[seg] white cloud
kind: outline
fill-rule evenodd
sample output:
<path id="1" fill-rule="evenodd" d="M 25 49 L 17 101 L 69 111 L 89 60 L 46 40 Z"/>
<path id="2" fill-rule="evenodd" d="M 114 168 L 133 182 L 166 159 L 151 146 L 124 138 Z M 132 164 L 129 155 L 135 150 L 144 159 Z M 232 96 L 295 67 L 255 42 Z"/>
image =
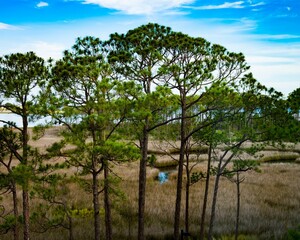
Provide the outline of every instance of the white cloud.
<path id="1" fill-rule="evenodd" d="M 194 7 L 194 9 L 203 10 L 207 10 L 220 9 L 237 8 L 242 8 L 246 7 L 244 5 L 243 7 L 244 1 L 238 1 L 236 2 L 226 2 L 222 4 L 218 5 L 208 5 L 204 6 Z"/>
<path id="2" fill-rule="evenodd" d="M 265 59 L 262 57 L 253 58 L 249 57 L 249 62 L 251 66 L 251 70 L 254 74 L 254 77 L 259 81 L 268 87 L 272 87 L 281 92 L 286 96 L 294 90 L 300 87 L 299 79 L 300 71 L 300 63 L 290 63 L 290 59 L 282 59 L 278 58 L 278 59 L 270 57 Z M 258 63 L 261 62 L 261 64 Z"/>
<path id="3" fill-rule="evenodd" d="M 247 61 L 251 67 L 251 71 L 253 72 L 256 79 L 264 84 L 269 87 L 273 87 L 277 90 L 282 92 L 286 96 L 295 89 L 300 87 L 299 77 L 300 75 L 300 47 L 299 43 L 293 43 L 285 44 L 273 43 L 267 42 L 267 43 L 256 41 L 255 39 L 260 39 L 259 35 L 257 38 L 254 37 L 250 42 L 245 42 L 245 51 L 244 51 Z"/>
<path id="4" fill-rule="evenodd" d="M 257 2 L 259 3 L 251 4 L 251 8 L 252 7 L 262 6 L 265 5 L 265 2 Z"/>
<path id="5" fill-rule="evenodd" d="M 32 51 L 36 53 L 36 55 L 45 59 L 49 59 L 50 57 L 54 59 L 58 59 L 62 57 L 63 50 L 65 49 L 65 46 L 61 44 L 57 43 L 51 43 L 43 41 L 31 41 L 33 42 L 21 44 L 16 47 L 9 52 L 21 52 L 26 53 L 24 52 Z"/>
<path id="6" fill-rule="evenodd" d="M 176 11 L 177 9 L 167 9 L 163 14 L 156 14 L 148 16 L 121 16 L 111 15 L 101 18 L 82 21 L 81 22 L 71 21 L 62 25 L 56 25 L 49 29 L 44 26 L 34 27 L 25 31 L 9 31 L 11 38 L 6 40 L 4 36 L 0 38 L 0 55 L 12 52 L 19 52 L 34 51 L 40 56 L 46 59 L 50 57 L 58 59 L 62 56 L 63 50 L 68 49 L 74 44 L 76 37 L 89 35 L 99 37 L 104 40 L 108 39 L 109 34 L 116 32 L 121 33 L 125 33 L 129 30 L 151 21 L 170 27 L 175 31 L 180 31 L 194 37 L 203 37 L 212 43 L 217 43 L 222 45 L 231 51 L 244 53 L 246 60 L 249 64 L 256 79 L 268 87 L 273 87 L 277 90 L 282 92 L 286 95 L 299 87 L 300 65 L 300 45 L 299 36 L 286 34 L 279 35 L 257 34 L 253 34 L 252 29 L 256 27 L 259 22 L 245 18 L 241 19 L 218 19 L 189 19 L 182 16 L 174 15 L 165 16 L 166 12 Z M 291 39 L 290 43 L 285 43 L 284 39 Z M 277 39 L 281 41 L 272 41 Z"/>
<path id="7" fill-rule="evenodd" d="M 175 20 L 165 23 L 166 25 L 171 26 L 174 31 L 181 31 L 195 37 L 203 37 L 212 43 L 216 43 L 225 46 L 229 51 L 238 52 L 242 52 L 245 56 L 247 62 L 251 68 L 250 70 L 254 75 L 257 80 L 268 87 L 273 87 L 277 90 L 282 92 L 286 96 L 295 89 L 300 87 L 299 77 L 300 75 L 300 43 L 295 42 L 285 43 L 285 41 L 267 41 L 277 39 L 281 40 L 290 39 L 297 39 L 298 35 L 290 35 L 286 34 L 280 35 L 267 35 L 253 34 L 248 30 L 256 26 L 256 22 L 245 19 L 241 21 L 234 21 L 230 24 L 227 22 L 224 26 L 224 21 L 221 19 L 201 19 L 203 20 L 185 21 Z"/>
<path id="8" fill-rule="evenodd" d="M 127 14 L 141 14 L 150 15 L 156 12 L 160 12 L 166 10 L 177 8 L 194 2 L 196 0 L 150 0 L 152 1 L 146 0 L 121 0 L 123 1 L 117 0 L 83 0 L 84 5 L 85 4 L 95 4 L 105 8 L 114 9 L 123 12 Z"/>
<path id="9" fill-rule="evenodd" d="M 18 27 L 11 25 L 0 22 L 0 30 L 13 30 L 18 29 Z"/>
<path id="10" fill-rule="evenodd" d="M 171 11 L 166 11 L 162 14 L 165 16 L 181 16 L 188 15 L 191 13 L 187 11 L 183 11 L 169 10 Z"/>
<path id="11" fill-rule="evenodd" d="M 272 35 L 264 34 L 260 34 L 258 37 L 258 38 L 264 40 L 262 39 L 271 40 L 285 40 L 296 39 L 300 39 L 300 35 L 283 34 Z"/>
<path id="12" fill-rule="evenodd" d="M 46 2 L 40 2 L 35 6 L 39 8 L 40 8 L 49 6 L 50 5 Z"/>
<path id="13" fill-rule="evenodd" d="M 224 9 L 239 9 L 249 7 L 256 7 L 265 5 L 265 2 L 252 3 L 252 1 L 248 1 L 248 3 L 251 5 L 247 5 L 244 1 L 238 1 L 234 2 L 226 2 L 222 4 L 218 5 L 209 5 L 194 7 L 190 7 L 197 10 L 207 10 Z"/>

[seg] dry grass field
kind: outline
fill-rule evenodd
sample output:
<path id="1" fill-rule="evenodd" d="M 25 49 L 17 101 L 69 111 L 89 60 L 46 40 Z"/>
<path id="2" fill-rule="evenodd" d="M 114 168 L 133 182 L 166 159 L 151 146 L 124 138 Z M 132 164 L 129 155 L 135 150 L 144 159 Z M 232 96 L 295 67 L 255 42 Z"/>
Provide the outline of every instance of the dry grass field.
<path id="1" fill-rule="evenodd" d="M 295 228 L 300 225 L 300 164 L 294 163 L 282 163 L 261 163 L 260 172 L 251 171 L 242 173 L 246 180 L 241 184 L 241 196 L 240 239 L 283 240 L 288 229 Z M 130 162 L 132 163 L 116 164 L 112 169 L 120 181 L 112 187 L 116 191 L 112 195 L 113 209 L 113 231 L 114 239 L 136 239 L 137 233 L 138 173 L 139 162 Z M 176 172 L 169 174 L 169 180 L 161 185 L 157 179 L 159 169 L 148 167 L 147 179 L 146 213 L 145 228 L 147 239 L 171 239 L 172 233 L 176 191 Z M 236 186 L 226 178 L 222 178 L 218 200 L 214 233 L 217 239 L 233 239 L 236 209 Z M 197 236 L 199 231 L 202 202 L 205 182 L 198 182 L 191 187 L 190 200 L 190 231 L 192 236 Z M 86 192 L 73 182 L 69 187 L 70 191 L 66 197 L 72 205 L 82 208 L 92 209 L 91 195 Z M 80 240 L 93 239 L 93 221 L 90 215 L 83 217 L 74 217 L 74 231 L 75 239 Z M 36 233 L 39 224 L 33 224 L 32 229 L 32 240 L 51 240 L 68 239 L 68 230 L 61 228 L 56 228 L 43 233 Z M 56 132 L 48 130 L 47 134 L 35 145 L 40 148 L 46 148 L 58 138 Z M 33 197 L 31 201 L 31 207 L 33 211 L 37 209 L 38 204 L 42 201 Z M 0 203 L 8 207 L 11 203 L 9 197 L 4 197 Z M 7 240 L 12 238 L 12 232 L 0 236 L 0 239 Z M 104 235 L 104 215 L 102 210 L 101 215 L 101 227 Z M 198 165 L 196 170 L 205 169 L 206 165 L 205 161 Z M 207 213 L 207 227 L 210 214 L 210 204 Z M 210 196 L 212 195 L 213 181 L 212 177 L 210 188 Z M 184 194 L 183 192 L 182 219 L 184 212 Z M 182 229 L 184 224 L 182 221 Z"/>

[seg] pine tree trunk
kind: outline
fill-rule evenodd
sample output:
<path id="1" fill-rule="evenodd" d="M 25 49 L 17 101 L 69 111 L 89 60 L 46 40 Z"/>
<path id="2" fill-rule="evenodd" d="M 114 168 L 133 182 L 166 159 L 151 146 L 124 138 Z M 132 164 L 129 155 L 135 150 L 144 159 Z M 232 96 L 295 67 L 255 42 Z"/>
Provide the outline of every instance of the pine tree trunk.
<path id="1" fill-rule="evenodd" d="M 189 160 L 187 156 L 186 175 L 187 175 L 186 186 L 186 194 L 185 199 L 186 201 L 185 206 L 186 204 L 185 211 L 185 232 L 188 233 L 189 233 L 189 199 L 190 183 L 190 177 L 189 164 Z"/>
<path id="2" fill-rule="evenodd" d="M 211 216 L 208 235 L 208 240 L 212 240 L 213 238 L 213 231 L 215 219 L 215 214 L 217 199 L 219 183 L 221 175 L 220 175 L 218 171 L 218 174 L 216 176 L 214 190 L 212 204 L 211 212 Z"/>
<path id="3" fill-rule="evenodd" d="M 23 190 L 22 194 L 23 198 L 23 208 L 24 226 L 24 240 L 28 240 L 30 239 L 29 222 L 30 224 L 29 207 L 29 195 L 28 190 Z"/>
<path id="4" fill-rule="evenodd" d="M 204 194 L 202 210 L 201 220 L 200 227 L 200 240 L 204 240 L 204 229 L 205 225 L 206 211 L 208 198 L 208 194 L 210 178 L 211 159 L 212 157 L 212 146 L 210 143 L 208 155 L 207 170 L 205 186 L 205 190 Z"/>
<path id="5" fill-rule="evenodd" d="M 112 240 L 112 230 L 111 213 L 111 205 L 109 197 L 109 180 L 108 178 L 109 174 L 109 170 L 107 164 L 105 164 L 104 169 L 104 199 L 105 213 L 105 217 L 106 235 L 106 240 Z"/>
<path id="6" fill-rule="evenodd" d="M 68 216 L 69 224 L 69 240 L 74 240 L 73 225 L 73 221 L 72 216 Z"/>
<path id="7" fill-rule="evenodd" d="M 178 170 L 177 183 L 176 202 L 175 206 L 174 227 L 174 240 L 178 240 L 179 238 L 180 221 L 181 203 L 182 188 L 183 170 L 183 166 L 185 153 L 186 143 L 186 121 L 185 116 L 186 114 L 185 110 L 185 106 L 182 107 L 181 128 L 180 133 L 181 141 Z"/>
<path id="8" fill-rule="evenodd" d="M 98 181 L 97 176 L 98 176 L 96 172 L 93 172 L 93 184 L 92 188 L 93 194 L 93 199 L 94 217 L 94 232 L 95 240 L 99 240 L 100 238 L 100 211 L 99 200 L 98 185 Z"/>
<path id="9" fill-rule="evenodd" d="M 188 233 L 189 233 L 189 190 L 190 186 L 188 182 L 186 184 L 186 202 L 185 217 L 185 232 Z"/>
<path id="10" fill-rule="evenodd" d="M 177 240 L 179 239 L 180 219 L 181 203 L 182 185 L 183 166 L 183 158 L 184 157 L 180 156 L 185 154 L 180 154 L 179 164 L 178 171 L 177 183 L 176 202 L 175 206 L 174 225 L 174 239 Z"/>
<path id="11" fill-rule="evenodd" d="M 139 196 L 138 217 L 138 240 L 143 240 L 145 239 L 144 232 L 144 220 L 145 202 L 146 182 L 146 172 L 148 148 L 148 134 L 147 130 L 149 123 L 148 119 L 146 119 L 145 124 L 143 131 L 143 136 L 141 140 L 140 139 L 141 151 L 141 155 L 142 155 L 140 163 L 139 182 Z"/>
<path id="12" fill-rule="evenodd" d="M 29 179 L 24 179 L 22 195 L 23 199 L 23 217 L 24 225 L 23 234 L 24 240 L 29 240 L 30 238 L 30 217 L 29 196 Z M 23 159 L 22 163 L 25 167 L 25 169 L 28 165 L 28 142 L 29 138 L 28 133 L 28 126 L 27 111 L 24 105 L 23 107 L 23 114 L 22 118 L 23 122 L 22 139 L 23 149 Z"/>
<path id="13" fill-rule="evenodd" d="M 17 191 L 15 182 L 13 180 L 12 184 L 12 188 L 13 202 L 13 209 L 15 221 L 13 228 L 13 230 L 14 240 L 19 240 L 19 225 L 18 221 L 19 213 L 18 204 Z"/>
<path id="14" fill-rule="evenodd" d="M 235 235 L 235 240 L 239 239 L 238 238 L 239 228 L 240 210 L 240 184 L 239 171 L 237 171 L 237 177 L 236 181 L 237 191 L 237 207 L 236 218 Z"/>

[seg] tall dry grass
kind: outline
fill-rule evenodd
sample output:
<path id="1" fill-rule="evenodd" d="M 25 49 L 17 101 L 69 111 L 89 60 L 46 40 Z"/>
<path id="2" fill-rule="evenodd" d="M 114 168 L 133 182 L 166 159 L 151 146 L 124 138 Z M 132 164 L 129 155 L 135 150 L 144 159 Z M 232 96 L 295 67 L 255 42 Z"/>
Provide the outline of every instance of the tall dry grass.
<path id="1" fill-rule="evenodd" d="M 243 174 L 245 180 L 242 184 L 240 233 L 246 235 L 253 236 L 257 239 L 283 239 L 287 229 L 292 228 L 300 224 L 299 212 L 300 206 L 300 188 L 299 184 L 300 176 L 300 165 L 289 163 L 283 164 L 263 164 L 261 167 L 261 172 L 248 172 Z M 173 219 L 176 189 L 176 176 L 172 175 L 170 180 L 164 184 L 160 184 L 155 179 L 157 175 L 157 170 L 149 169 L 148 174 L 147 194 L 146 203 L 146 236 L 151 236 L 157 239 L 162 239 L 172 234 Z M 228 235 L 233 235 L 235 225 L 236 203 L 236 192 L 235 185 L 223 177 L 221 182 L 216 216 L 215 231 L 215 236 Z M 200 230 L 199 225 L 203 195 L 204 183 L 200 182 L 192 186 L 190 200 L 190 214 L 191 232 L 195 237 Z M 123 181 L 120 186 L 123 190 L 133 206 L 137 206 L 137 174 L 130 175 L 134 178 L 129 182 L 130 178 L 123 169 L 122 173 L 127 181 Z M 208 226 L 208 221 L 211 213 L 208 210 L 206 226 Z M 138 166 L 133 163 L 130 172 Z M 211 192 L 213 187 L 213 180 L 210 186 Z M 203 163 L 197 167 L 203 168 Z M 184 210 L 184 201 L 181 208 Z M 126 233 L 126 228 L 121 231 Z M 182 222 L 182 229 L 185 224 Z M 182 217 L 184 213 L 182 210 Z"/>
<path id="2" fill-rule="evenodd" d="M 289 163 L 279 164 L 262 164 L 260 173 L 254 172 L 243 173 L 245 180 L 242 184 L 240 234 L 255 236 L 255 239 L 284 239 L 284 235 L 289 228 L 293 228 L 300 224 L 300 187 L 299 183 L 300 177 L 300 165 Z M 176 189 L 176 174 L 171 174 L 170 180 L 163 184 L 158 183 L 157 179 L 158 169 L 149 168 L 148 173 L 145 220 L 145 233 L 148 239 L 166 239 L 172 235 Z M 123 192 L 123 196 L 112 196 L 113 204 L 113 229 L 114 239 L 136 239 L 137 233 L 138 177 L 138 163 L 128 163 L 113 167 L 115 172 L 122 180 L 117 187 Z M 221 182 L 217 208 L 214 236 L 234 235 L 236 204 L 236 191 L 233 183 L 224 178 Z M 204 186 L 204 182 L 199 182 L 191 187 L 190 206 L 190 232 L 195 237 L 200 230 L 199 226 Z M 74 224 L 75 239 L 93 239 L 93 226 L 91 218 L 77 218 Z M 75 205 L 83 207 L 92 208 L 91 196 L 76 185 L 72 184 L 69 198 Z M 68 239 L 67 229 L 57 228 L 44 233 L 32 233 L 32 239 L 52 240 L 57 239 Z M 101 212 L 101 229 L 104 237 L 104 216 Z M 11 239 L 11 232 L 0 237 L 2 240 Z M 37 199 L 32 199 L 32 210 L 38 201 Z M 211 213 L 207 211 L 206 227 Z M 9 204 L 9 199 L 3 199 L 4 203 Z M 203 168 L 205 163 L 201 163 L 198 167 Z M 210 190 L 214 187 L 211 181 Z M 184 200 L 181 208 L 184 210 Z M 182 221 L 181 228 L 185 227 Z M 208 210 L 212 207 L 208 204 Z M 182 220 L 184 212 L 182 210 Z"/>
<path id="3" fill-rule="evenodd" d="M 249 172 L 243 173 L 245 180 L 241 185 L 240 233 L 252 239 L 273 240 L 281 240 L 289 228 L 294 228 L 300 224 L 300 164 L 290 163 L 264 163 L 260 166 L 261 172 Z M 157 179 L 159 169 L 148 167 L 147 172 L 147 181 L 145 223 L 145 233 L 148 239 L 172 239 L 176 189 L 176 172 L 169 175 L 169 179 L 165 184 L 160 184 Z M 120 194 L 112 194 L 111 198 L 113 205 L 113 239 L 137 239 L 138 182 L 138 176 L 139 162 L 133 162 L 114 165 L 113 171 L 121 180 L 114 188 Z M 236 208 L 236 189 L 234 184 L 226 179 L 222 178 L 219 189 L 214 236 L 230 236 L 234 234 Z M 198 236 L 199 230 L 204 188 L 204 182 L 198 182 L 190 188 L 190 233 L 194 236 Z M 71 184 L 68 199 L 70 203 L 77 207 L 92 209 L 92 200 L 91 195 L 75 184 Z M 74 218 L 74 234 L 76 240 L 84 240 L 93 239 L 93 221 L 92 217 L 79 218 Z M 51 240 L 68 239 L 68 230 L 61 228 L 56 228 L 43 233 L 36 233 L 38 226 L 34 225 L 32 229 L 32 240 Z M 11 196 L 4 196 L 1 202 L 8 209 L 11 205 Z M 209 197 L 206 223 L 206 232 L 209 225 L 211 196 Z M 104 239 L 104 216 L 102 207 L 100 214 L 101 218 L 101 225 L 102 239 Z M 41 200 L 34 198 L 30 200 L 33 212 Z M 182 217 L 181 228 L 184 229 L 184 191 L 182 197 Z M 206 169 L 206 162 L 202 161 L 195 169 L 195 171 Z M 12 239 L 12 232 L 0 236 L 0 239 L 7 240 Z M 214 177 L 212 177 L 209 196 L 212 195 Z M 40 146 L 48 145 L 46 139 Z M 103 207 L 102 194 L 100 200 Z M 19 205 L 21 213 L 21 202 Z"/>

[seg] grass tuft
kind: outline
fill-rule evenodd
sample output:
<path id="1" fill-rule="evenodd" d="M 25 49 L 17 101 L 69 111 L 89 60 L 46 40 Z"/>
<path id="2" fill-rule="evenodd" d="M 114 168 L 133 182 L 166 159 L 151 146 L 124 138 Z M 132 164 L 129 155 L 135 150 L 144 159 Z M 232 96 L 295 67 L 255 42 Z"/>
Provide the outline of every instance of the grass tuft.
<path id="1" fill-rule="evenodd" d="M 296 159 L 299 158 L 299 154 L 295 153 L 289 153 L 285 154 L 281 153 L 276 153 L 278 154 L 266 156 L 261 158 L 259 161 L 263 163 L 267 163 L 290 162 L 297 162 Z"/>
<path id="2" fill-rule="evenodd" d="M 157 161 L 154 163 L 154 167 L 157 168 L 161 169 L 166 168 L 176 168 L 178 166 L 178 162 L 171 159 L 168 161 Z"/>

